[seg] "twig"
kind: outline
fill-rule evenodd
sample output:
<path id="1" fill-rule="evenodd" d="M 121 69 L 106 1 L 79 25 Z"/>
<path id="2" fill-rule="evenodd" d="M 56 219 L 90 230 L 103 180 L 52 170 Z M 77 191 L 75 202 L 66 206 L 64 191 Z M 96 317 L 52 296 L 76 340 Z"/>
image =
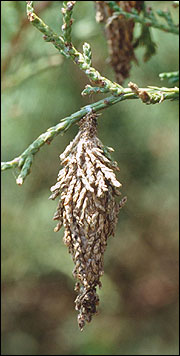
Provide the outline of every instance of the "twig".
<path id="1" fill-rule="evenodd" d="M 4 171 L 8 169 L 18 167 L 21 171 L 16 181 L 17 185 L 22 185 L 25 179 L 30 172 L 30 169 L 33 161 L 33 157 L 45 143 L 49 144 L 53 140 L 55 136 L 66 131 L 71 125 L 87 114 L 91 112 L 96 112 L 109 106 L 114 104 L 119 101 L 125 98 L 111 96 L 105 99 L 86 106 L 82 108 L 78 111 L 70 116 L 65 118 L 57 125 L 50 128 L 44 133 L 39 136 L 19 157 L 17 157 L 10 161 L 1 163 L 1 170 Z"/>
<path id="2" fill-rule="evenodd" d="M 91 60 L 87 61 L 87 43 L 83 48 L 85 53 L 81 54 L 72 44 L 73 43 L 67 44 L 65 39 L 61 36 L 59 36 L 47 25 L 35 14 L 33 6 L 33 1 L 27 1 L 27 15 L 29 20 L 39 31 L 43 33 L 43 37 L 45 41 L 50 42 L 60 51 L 60 53 L 68 58 L 71 58 L 75 64 L 79 66 L 82 71 L 84 71 L 87 76 L 91 82 L 95 83 L 95 85 L 103 88 L 104 92 L 108 92 L 114 95 L 122 95 L 123 89 L 119 84 L 112 82 L 108 79 L 102 76 L 95 68 L 91 67 Z M 64 22 L 66 18 L 67 7 L 63 2 L 64 6 L 63 10 Z M 89 48 L 89 54 L 90 52 L 90 47 L 88 44 Z"/>
<path id="3" fill-rule="evenodd" d="M 159 76 L 161 80 L 168 79 L 170 83 L 175 83 L 179 81 L 179 71 L 174 71 L 176 72 L 168 72 L 160 73 Z"/>
<path id="4" fill-rule="evenodd" d="M 112 96 L 106 98 L 89 105 L 85 106 L 78 111 L 74 113 L 68 117 L 62 119 L 60 123 L 50 128 L 44 133 L 39 136 L 22 154 L 11 161 L 1 163 L 1 170 L 4 171 L 11 168 L 18 167 L 21 171 L 16 181 L 17 185 L 22 185 L 25 179 L 30 172 L 30 169 L 33 162 L 33 157 L 45 143 L 49 144 L 58 134 L 64 132 L 73 124 L 80 120 L 82 117 L 91 112 L 97 112 L 110 106 L 122 101 L 129 99 L 135 99 L 142 98 L 138 91 L 142 92 L 146 92 L 147 96 L 147 100 L 143 100 L 148 104 L 153 104 L 162 102 L 162 100 L 174 99 L 178 99 L 179 89 L 177 88 L 161 88 L 155 87 L 141 88 L 139 89 L 135 84 L 130 83 L 130 88 L 126 88 L 124 93 L 120 96 L 116 97 Z M 135 86 L 136 86 L 136 90 L 134 90 Z"/>
<path id="5" fill-rule="evenodd" d="M 140 88 L 135 84 L 131 82 L 128 84 L 129 88 L 125 88 L 123 89 L 123 93 L 121 95 L 121 99 L 123 96 L 123 100 L 128 99 L 134 99 L 132 92 L 136 94 L 136 99 L 139 97 L 144 103 L 149 104 L 153 104 L 160 103 L 163 95 L 164 99 L 164 100 L 171 99 L 177 99 L 179 96 L 179 88 L 176 87 L 172 88 L 149 86 L 146 88 Z M 96 93 L 100 93 L 104 92 L 102 88 L 97 87 L 93 87 L 89 85 L 88 84 L 82 93 L 84 96 L 87 95 L 95 94 Z M 144 97 L 145 95 L 147 100 L 145 100 L 145 96 L 143 101 L 142 99 L 144 94 Z"/>
<path id="6" fill-rule="evenodd" d="M 120 16 L 118 15 L 122 15 L 127 19 L 133 19 L 135 23 L 136 22 L 140 23 L 144 25 L 152 27 L 168 32 L 179 35 L 179 30 L 178 26 L 174 23 L 169 12 L 159 10 L 155 13 L 159 16 L 164 17 L 164 18 L 167 22 L 167 24 L 158 21 L 157 17 L 155 15 L 150 8 L 148 11 L 144 11 L 144 16 L 139 15 L 136 9 L 132 9 L 131 12 L 127 12 L 123 10 L 117 5 L 116 1 L 106 1 L 110 7 L 114 10 L 113 17 Z"/>
<path id="7" fill-rule="evenodd" d="M 91 50 L 89 45 L 85 43 L 83 47 L 83 54 L 79 53 L 71 43 L 71 35 L 66 26 L 63 30 L 64 37 L 59 36 L 34 13 L 33 5 L 33 1 L 27 1 L 27 12 L 28 18 L 32 23 L 36 27 L 44 34 L 44 39 L 48 42 L 50 42 L 65 56 L 72 59 L 87 75 L 98 87 L 91 87 L 89 84 L 83 92 L 84 95 L 99 92 L 110 92 L 115 94 L 111 96 L 89 105 L 85 106 L 75 113 L 65 118 L 58 124 L 50 128 L 44 133 L 39 136 L 20 156 L 8 162 L 2 162 L 1 167 L 2 171 L 15 167 L 20 168 L 20 173 L 16 181 L 17 185 L 22 185 L 26 177 L 30 172 L 30 171 L 34 156 L 45 143 L 50 143 L 60 132 L 64 132 L 74 123 L 90 112 L 96 112 L 116 103 L 128 99 L 140 99 L 147 104 L 161 103 L 162 101 L 170 99 L 173 100 L 177 99 L 179 95 L 179 90 L 177 87 L 173 88 L 162 88 L 150 86 L 146 88 L 140 88 L 135 84 L 131 82 L 129 84 L 129 88 L 124 88 L 117 84 L 101 76 L 91 65 Z M 75 2 L 69 2 L 65 1 L 63 5 L 64 24 L 68 22 L 68 26 L 71 26 L 72 9 Z M 68 6 L 70 7 L 69 14 L 66 14 Z"/>
<path id="8" fill-rule="evenodd" d="M 75 5 L 76 1 L 64 1 L 63 4 L 62 12 L 63 16 L 63 23 L 64 23 L 62 27 L 63 35 L 64 40 L 66 44 L 70 44 L 71 42 L 71 26 L 73 22 L 72 18 L 72 13 L 74 5 Z"/>

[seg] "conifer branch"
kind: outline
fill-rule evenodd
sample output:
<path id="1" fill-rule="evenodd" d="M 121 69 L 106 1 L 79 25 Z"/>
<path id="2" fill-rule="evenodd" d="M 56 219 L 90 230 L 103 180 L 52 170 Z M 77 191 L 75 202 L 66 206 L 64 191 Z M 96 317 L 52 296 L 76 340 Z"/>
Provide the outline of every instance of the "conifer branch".
<path id="1" fill-rule="evenodd" d="M 113 96 L 107 97 L 106 98 L 89 105 L 87 105 L 82 108 L 68 117 L 62 119 L 60 123 L 50 128 L 44 133 L 39 136 L 20 156 L 15 158 L 11 161 L 1 163 L 1 170 L 4 171 L 8 169 L 17 167 L 20 169 L 20 173 L 16 181 L 17 185 L 22 185 L 25 179 L 30 172 L 31 165 L 32 165 L 34 156 L 45 143 L 49 144 L 59 133 L 63 133 L 73 124 L 79 121 L 82 117 L 91 112 L 95 113 L 110 106 L 122 101 L 130 99 L 140 99 L 147 104 L 151 104 L 160 103 L 165 100 L 174 100 L 178 98 L 179 92 L 179 88 L 164 88 L 154 87 L 142 88 L 138 88 L 136 84 L 130 83 L 130 88 L 125 89 L 125 91 L 122 95 L 117 97 Z"/>
<path id="2" fill-rule="evenodd" d="M 66 44 L 70 44 L 71 42 L 71 27 L 73 22 L 72 17 L 73 8 L 76 2 L 77 1 L 64 1 L 63 4 L 62 12 L 63 16 L 63 24 L 62 29 L 63 33 L 63 37 Z"/>
<path id="3" fill-rule="evenodd" d="M 127 19 L 131 19 L 135 22 L 140 23 L 149 27 L 153 27 L 163 31 L 166 32 L 172 33 L 177 35 L 179 34 L 179 30 L 178 26 L 174 23 L 170 13 L 171 12 L 167 11 L 157 10 L 155 14 L 151 9 L 145 10 L 143 16 L 140 15 L 136 9 L 131 9 L 131 12 L 127 12 L 123 10 L 118 6 L 116 1 L 106 1 L 106 2 L 110 7 L 114 11 L 113 16 L 114 17 L 121 15 L 122 15 Z M 167 24 L 158 21 L 157 15 L 164 18 L 167 23 Z M 111 21 L 111 18 L 108 20 Z"/>
<path id="4" fill-rule="evenodd" d="M 73 124 L 79 121 L 81 118 L 90 113 L 95 113 L 119 102 L 130 99 L 141 99 L 143 103 L 150 104 L 160 103 L 165 100 L 176 100 L 179 96 L 179 90 L 177 87 L 171 88 L 149 86 L 146 88 L 140 88 L 135 84 L 131 82 L 129 84 L 129 88 L 123 88 L 118 84 L 109 80 L 101 75 L 98 71 L 91 66 L 91 49 L 89 44 L 85 43 L 83 47 L 83 54 L 77 51 L 71 42 L 71 31 L 67 29 L 72 23 L 71 19 L 72 11 L 75 1 L 67 1 L 63 3 L 64 6 L 63 11 L 64 21 L 63 36 L 59 36 L 34 13 L 33 5 L 33 1 L 27 1 L 27 13 L 29 21 L 40 31 L 42 32 L 46 41 L 52 43 L 65 57 L 70 58 L 85 72 L 88 77 L 96 86 L 87 85 L 82 94 L 84 95 L 101 92 L 102 93 L 106 93 L 110 92 L 112 95 L 89 105 L 85 106 L 78 111 L 67 117 L 61 120 L 59 124 L 50 128 L 44 133 L 39 136 L 20 156 L 15 158 L 11 161 L 1 163 L 1 170 L 4 171 L 11 168 L 17 167 L 21 170 L 16 182 L 18 185 L 22 185 L 30 171 L 34 156 L 45 143 L 49 144 L 58 134 L 64 132 Z"/>
<path id="5" fill-rule="evenodd" d="M 67 10 L 67 6 L 64 7 L 62 13 L 63 11 L 64 26 L 66 22 L 65 40 L 63 36 L 59 36 L 47 25 L 35 14 L 33 6 L 33 1 L 27 1 L 27 15 L 29 20 L 39 31 L 43 33 L 43 37 L 45 41 L 50 42 L 59 50 L 61 54 L 68 58 L 71 58 L 74 63 L 79 66 L 80 69 L 85 72 L 91 83 L 93 83 L 97 86 L 104 88 L 108 92 L 114 95 L 118 95 L 122 94 L 123 90 L 122 86 L 102 76 L 96 69 L 91 66 L 91 60 L 87 61 L 87 57 L 91 58 L 90 46 L 87 44 L 84 45 L 84 52 L 83 54 L 77 51 L 77 50 L 72 43 L 67 43 L 67 24 L 70 23 L 68 16 L 66 14 Z M 67 19 L 68 17 L 68 21 L 66 24 Z M 89 53 L 87 56 L 87 51 Z"/>
<path id="6" fill-rule="evenodd" d="M 175 83 L 179 81 L 179 71 L 174 71 L 176 72 L 168 72 L 160 73 L 159 76 L 161 80 L 168 79 L 169 82 L 171 83 Z"/>
<path id="7" fill-rule="evenodd" d="M 74 113 L 70 116 L 62 119 L 60 123 L 50 128 L 44 133 L 39 136 L 19 157 L 17 157 L 10 161 L 5 162 L 1 162 L 1 171 L 5 171 L 5 170 L 18 167 L 20 169 L 20 173 L 16 181 L 17 185 L 22 185 L 25 179 L 30 172 L 31 166 L 32 165 L 34 156 L 45 143 L 50 144 L 53 139 L 60 133 L 64 133 L 72 124 L 80 120 L 82 117 L 91 112 L 94 113 L 115 103 L 125 98 L 111 96 L 107 98 L 86 106 L 82 108 L 78 111 Z"/>

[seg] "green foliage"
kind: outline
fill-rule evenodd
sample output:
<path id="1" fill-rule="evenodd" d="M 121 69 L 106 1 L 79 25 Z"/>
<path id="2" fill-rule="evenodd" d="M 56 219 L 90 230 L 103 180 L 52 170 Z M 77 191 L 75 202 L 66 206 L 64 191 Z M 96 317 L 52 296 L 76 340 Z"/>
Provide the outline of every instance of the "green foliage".
<path id="1" fill-rule="evenodd" d="M 179 71 L 175 71 L 177 72 L 170 72 L 160 73 L 159 76 L 161 80 L 168 79 L 169 83 L 173 84 L 178 82 L 179 80 Z"/>
<path id="2" fill-rule="evenodd" d="M 91 49 L 89 44 L 85 43 L 83 46 L 83 54 L 80 53 L 73 45 L 71 41 L 72 11 L 76 1 L 64 1 L 62 9 L 61 9 L 63 16 L 62 36 L 58 36 L 51 28 L 38 17 L 34 10 L 33 1 L 27 1 L 27 18 L 43 35 L 44 40 L 53 44 L 60 53 L 67 58 L 71 58 L 74 63 L 78 65 L 81 70 L 85 72 L 90 81 L 98 85 L 98 87 L 86 86 L 82 93 L 83 96 L 92 94 L 93 93 L 111 93 L 113 96 L 87 106 L 79 111 L 66 118 L 61 120 L 64 122 L 50 128 L 43 134 L 38 137 L 22 154 L 11 161 L 1 163 L 1 170 L 3 171 L 10 168 L 17 167 L 20 169 L 20 173 L 16 180 L 17 185 L 22 185 L 26 177 L 30 173 L 33 160 L 33 156 L 39 151 L 40 147 L 46 143 L 50 143 L 57 134 L 65 132 L 71 125 L 90 111 L 95 112 L 108 106 L 126 99 L 135 99 L 140 98 L 143 103 L 150 104 L 160 103 L 167 99 L 175 100 L 175 99 L 179 98 L 179 88 L 159 88 L 154 86 L 150 86 L 147 88 L 139 89 L 137 85 L 131 82 L 129 84 L 130 89 L 124 88 L 118 84 L 104 77 L 92 66 L 91 59 Z M 136 40 L 136 45 L 141 44 L 146 45 L 147 49 L 144 58 L 145 61 L 151 57 L 151 55 L 155 53 L 155 44 L 152 42 L 149 30 L 148 30 Z M 163 15 L 163 11 L 159 10 L 160 16 L 163 16 L 171 27 L 175 26 L 168 11 Z M 157 24 L 155 16 L 150 9 L 148 16 L 152 21 L 151 25 Z M 108 2 L 110 6 L 116 10 L 118 7 L 115 2 Z M 122 14 L 129 19 L 130 13 Z M 147 25 L 138 18 L 137 21 Z"/>
<path id="3" fill-rule="evenodd" d="M 111 146 L 116 150 L 112 155 L 120 167 L 119 177 L 123 184 L 123 194 L 128 196 L 126 208 L 122 211 L 115 238 L 109 240 L 105 260 L 105 274 L 102 281 L 103 288 L 100 292 L 100 313 L 82 334 L 78 330 L 75 319 L 72 271 L 73 264 L 62 241 L 63 232 L 56 234 L 53 231 L 54 224 L 51 218 L 55 209 L 53 202 L 48 201 L 49 188 L 55 180 L 59 169 L 59 155 L 77 132 L 77 126 L 72 126 L 63 136 L 59 135 L 50 145 L 45 145 L 33 162 L 32 173 L 21 188 L 14 184 L 19 172 L 16 168 L 2 173 L 2 351 L 3 355 L 41 355 L 45 354 L 54 355 L 108 354 L 117 355 L 178 355 L 178 289 L 177 285 L 178 257 L 178 213 L 177 209 L 178 197 L 178 102 L 165 101 L 160 105 L 145 106 L 140 100 L 126 100 L 105 110 L 99 118 L 98 130 L 100 138 L 107 146 Z M 56 66 L 49 66 L 13 86 L 11 90 L 5 90 L 2 94 L 2 159 L 5 161 L 18 156 L 43 132 L 56 125 L 64 118 L 88 104 L 101 100 L 101 93 L 84 98 L 80 94 L 87 82 L 86 78 L 73 63 L 65 59 Z M 143 48 L 137 48 L 137 55 L 140 65 L 132 67 L 131 80 L 143 87 L 148 85 L 161 86 L 159 73 L 171 72 L 178 67 L 177 53 L 178 38 L 170 33 L 166 33 L 153 29 L 153 40 L 157 45 L 157 53 L 146 63 L 142 63 Z M 78 26 L 73 34 L 73 39 L 79 51 L 82 47 L 85 40 L 91 43 L 94 66 L 100 70 L 104 76 L 113 77 L 106 59 L 107 55 L 103 34 L 99 25 L 95 23 L 93 3 L 85 0 L 74 13 Z M 16 43 L 18 50 L 11 57 L 3 83 L 26 66 L 39 59 L 56 55 L 57 50 L 42 40 L 42 36 L 30 24 L 21 30 L 21 35 Z M 25 18 L 25 3 L 20 1 L 3 1 L 2 6 L 2 62 L 11 53 L 12 39 L 19 30 L 21 21 Z M 51 2 L 50 6 L 39 15 L 58 32 L 61 16 L 58 2 Z M 83 38 L 84 23 L 94 30 L 90 38 Z M 166 2 L 154 2 L 154 7 L 166 6 Z"/>
<path id="4" fill-rule="evenodd" d="M 139 46 L 143 46 L 145 47 L 145 51 L 144 56 L 143 58 L 146 63 L 154 54 L 155 56 L 156 50 L 156 48 L 157 46 L 155 42 L 154 43 L 151 37 L 150 28 L 145 25 L 142 25 L 141 32 L 140 36 L 135 40 L 134 48 L 135 46 L 135 48 Z"/>
<path id="5" fill-rule="evenodd" d="M 145 7 L 144 16 L 139 15 L 137 10 L 132 8 L 131 12 L 127 12 L 121 9 L 115 1 L 107 1 L 107 2 L 112 9 L 113 9 L 114 13 L 113 15 L 117 15 L 120 14 L 124 16 L 128 19 L 133 19 L 135 23 L 136 22 L 162 30 L 166 32 L 168 32 L 179 35 L 179 32 L 178 25 L 174 23 L 170 11 L 163 11 L 159 9 L 158 9 L 155 14 L 149 6 L 147 9 Z M 165 24 L 161 22 L 159 22 L 157 15 L 164 18 L 167 23 L 168 24 Z"/>

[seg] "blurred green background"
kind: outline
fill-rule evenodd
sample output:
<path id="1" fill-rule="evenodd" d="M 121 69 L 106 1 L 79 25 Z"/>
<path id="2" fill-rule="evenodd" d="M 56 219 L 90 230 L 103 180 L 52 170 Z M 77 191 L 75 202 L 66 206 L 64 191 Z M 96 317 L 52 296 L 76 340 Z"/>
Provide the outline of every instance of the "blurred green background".
<path id="1" fill-rule="evenodd" d="M 99 119 L 99 137 L 105 145 L 112 146 L 115 150 L 113 157 L 118 163 L 120 171 L 117 178 L 123 183 L 122 196 L 127 195 L 129 201 L 120 213 L 115 237 L 109 239 L 105 259 L 105 273 L 102 279 L 103 288 L 99 291 L 100 299 L 99 313 L 85 329 L 82 333 L 78 329 L 74 307 L 75 292 L 72 275 L 73 263 L 62 240 L 63 231 L 54 234 L 53 229 L 55 225 L 52 219 L 57 203 L 47 200 L 50 194 L 49 189 L 55 182 L 60 166 L 59 155 L 78 131 L 77 125 L 70 128 L 64 136 L 59 135 L 51 144 L 43 147 L 35 157 L 31 172 L 22 187 L 16 185 L 17 170 L 8 170 L 2 174 L 2 355 L 178 355 L 178 102 L 167 102 L 149 106 L 135 100 L 127 100 L 105 110 Z M 88 82 L 87 78 L 72 62 L 61 57 L 53 46 L 42 39 L 42 34 L 26 21 L 25 1 L 2 1 L 2 161 L 11 160 L 25 150 L 30 143 L 49 128 L 84 105 L 99 100 L 101 95 L 84 98 L 79 95 Z M 157 45 L 157 54 L 147 63 L 143 62 L 144 49 L 140 48 L 135 51 L 140 65 L 133 64 L 130 79 L 140 86 L 155 85 L 171 86 L 167 81 L 160 82 L 158 74 L 165 71 L 174 71 L 178 69 L 178 36 L 152 29 L 152 36 Z M 108 53 L 102 25 L 95 22 L 94 1 L 80 1 L 74 9 L 73 41 L 80 51 L 85 40 L 91 44 L 93 56 L 93 66 L 113 81 L 114 75 L 107 61 Z M 36 1 L 35 6 L 40 15 L 56 32 L 60 33 L 62 22 L 61 9 L 62 1 Z M 151 1 L 145 2 L 155 9 L 169 7 L 176 21 L 178 11 L 172 7 L 172 1 Z M 139 28 L 138 23 L 135 30 L 138 35 Z"/>

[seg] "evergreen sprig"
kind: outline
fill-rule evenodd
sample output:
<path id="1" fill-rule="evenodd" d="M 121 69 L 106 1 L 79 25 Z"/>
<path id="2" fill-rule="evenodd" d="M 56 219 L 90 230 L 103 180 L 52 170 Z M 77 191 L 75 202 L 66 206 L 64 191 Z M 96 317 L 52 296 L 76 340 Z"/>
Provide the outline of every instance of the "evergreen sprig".
<path id="1" fill-rule="evenodd" d="M 135 22 L 140 23 L 149 27 L 153 27 L 163 31 L 172 33 L 177 35 L 179 34 L 179 30 L 178 25 L 175 24 L 173 20 L 169 11 L 166 11 L 158 10 L 154 13 L 150 8 L 144 11 L 143 16 L 139 14 L 137 10 L 133 8 L 132 8 L 130 12 L 127 12 L 121 9 L 118 5 L 116 1 L 106 1 L 111 9 L 114 11 L 113 16 L 117 16 L 122 15 L 127 19 L 131 19 Z M 167 24 L 158 21 L 157 14 L 159 17 L 163 17 L 166 20 Z"/>
<path id="2" fill-rule="evenodd" d="M 179 71 L 174 71 L 176 72 L 168 72 L 160 73 L 159 76 L 161 80 L 168 79 L 169 82 L 174 84 L 175 83 L 179 81 Z"/>
<path id="3" fill-rule="evenodd" d="M 79 121 L 82 117 L 91 112 L 94 113 L 106 108 L 118 102 L 123 101 L 129 99 L 140 99 L 147 104 L 151 104 L 160 103 L 164 100 L 168 100 L 169 99 L 173 100 L 178 98 L 179 94 L 179 88 L 160 88 L 156 87 L 142 88 L 139 89 L 136 85 L 136 90 L 134 90 L 134 86 L 131 85 L 130 88 L 126 88 L 124 93 L 120 96 L 116 97 L 112 96 L 106 98 L 89 105 L 85 106 L 78 111 L 74 113 L 68 117 L 62 119 L 60 123 L 50 128 L 44 133 L 39 136 L 20 156 L 15 158 L 11 161 L 1 163 L 1 170 L 4 171 L 8 169 L 17 167 L 20 169 L 20 173 L 16 181 L 17 185 L 22 185 L 25 179 L 30 172 L 31 166 L 32 165 L 34 156 L 45 143 L 48 144 L 60 133 L 64 133 L 71 125 Z"/>
<path id="4" fill-rule="evenodd" d="M 77 1 L 64 1 L 63 4 L 63 8 L 61 9 L 63 16 L 63 21 L 64 23 L 62 27 L 63 35 L 64 40 L 66 44 L 70 44 L 71 42 L 71 27 L 73 22 L 72 17 L 73 8 L 76 2 Z"/>
<path id="5" fill-rule="evenodd" d="M 84 71 L 87 76 L 91 82 L 95 83 L 95 85 L 104 88 L 106 92 L 108 92 L 114 95 L 119 95 L 123 93 L 123 88 L 119 84 L 112 82 L 108 79 L 102 76 L 96 69 L 89 65 L 90 61 L 87 62 L 87 58 L 84 56 L 85 52 L 83 54 L 78 51 L 73 45 L 65 42 L 63 36 L 59 36 L 47 25 L 35 14 L 33 6 L 33 1 L 27 1 L 27 15 L 29 20 L 39 31 L 43 33 L 43 37 L 45 41 L 50 42 L 59 50 L 61 54 L 67 57 L 72 59 L 75 64 L 78 65 L 81 70 Z M 69 18 L 66 24 L 67 18 L 66 14 L 67 10 L 67 5 L 63 11 L 63 20 L 66 25 L 69 23 Z M 86 46 L 87 48 L 87 43 Z M 87 52 L 86 55 L 87 57 Z"/>
<path id="6" fill-rule="evenodd" d="M 78 52 L 71 42 L 72 11 L 76 1 L 65 1 L 63 4 L 63 19 L 64 23 L 63 32 L 63 36 L 58 35 L 35 14 L 33 7 L 33 1 L 27 1 L 27 15 L 29 20 L 39 31 L 43 33 L 43 37 L 45 41 L 50 42 L 58 49 L 61 54 L 68 58 L 72 59 L 74 63 L 78 65 L 80 69 L 84 71 L 87 76 L 95 86 L 95 88 L 88 84 L 82 93 L 84 95 L 89 95 L 93 93 L 111 93 L 112 95 L 106 98 L 85 106 L 78 111 L 67 117 L 61 120 L 59 124 L 50 128 L 44 133 L 39 136 L 20 156 L 10 161 L 1 163 L 1 170 L 4 171 L 11 168 L 17 167 L 20 169 L 20 173 L 16 181 L 17 184 L 22 185 L 25 179 L 30 172 L 34 156 L 45 143 L 49 144 L 59 133 L 63 133 L 73 124 L 80 120 L 84 116 L 90 113 L 95 113 L 119 102 L 130 99 L 140 99 L 143 103 L 150 104 L 160 103 L 166 100 L 174 100 L 179 98 L 179 88 L 176 87 L 172 88 L 149 86 L 146 88 L 140 88 L 134 83 L 130 82 L 128 88 L 124 88 L 118 84 L 102 76 L 96 69 L 92 67 L 91 60 L 91 49 L 89 44 L 85 43 L 83 46 L 83 53 Z M 111 5 L 115 2 L 110 1 Z M 152 21 L 154 21 L 152 16 L 151 15 Z M 169 18 L 169 23 L 172 23 Z"/>

